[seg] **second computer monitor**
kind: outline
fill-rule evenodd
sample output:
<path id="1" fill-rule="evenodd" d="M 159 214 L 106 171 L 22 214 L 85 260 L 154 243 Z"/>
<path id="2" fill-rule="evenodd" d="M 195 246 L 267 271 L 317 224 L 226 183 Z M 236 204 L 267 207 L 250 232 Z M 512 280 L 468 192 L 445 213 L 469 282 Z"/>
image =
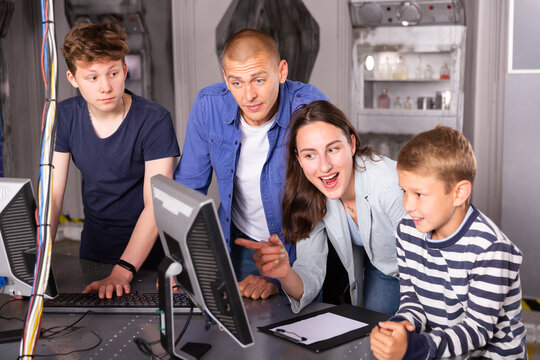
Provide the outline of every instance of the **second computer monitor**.
<path id="1" fill-rule="evenodd" d="M 176 280 L 196 305 L 209 315 L 232 337 L 243 347 L 253 344 L 253 338 L 241 297 L 238 290 L 237 283 L 214 205 L 212 199 L 160 174 L 151 178 L 154 211 L 161 241 L 168 261 L 178 263 L 183 267 Z"/>
<path id="2" fill-rule="evenodd" d="M 0 294 L 4 293 L 11 295 L 31 296 L 33 291 L 35 266 L 38 249 L 37 227 L 36 220 L 36 206 L 30 179 L 6 178 L 0 178 L 0 277 L 5 283 L 0 288 Z M 46 298 L 51 298 L 56 296 L 58 292 L 52 270 L 50 271 L 46 290 L 44 294 Z"/>

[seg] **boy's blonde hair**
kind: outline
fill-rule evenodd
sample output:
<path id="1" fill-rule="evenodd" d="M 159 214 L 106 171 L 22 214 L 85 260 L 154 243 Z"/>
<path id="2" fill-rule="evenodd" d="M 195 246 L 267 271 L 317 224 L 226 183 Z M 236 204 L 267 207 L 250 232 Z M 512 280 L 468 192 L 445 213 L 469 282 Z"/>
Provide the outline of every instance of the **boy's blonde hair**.
<path id="1" fill-rule="evenodd" d="M 416 174 L 425 175 L 434 175 L 444 182 L 447 192 L 451 191 L 452 187 L 460 181 L 467 180 L 473 185 L 476 171 L 476 159 L 471 145 L 468 140 L 461 132 L 447 126 L 438 125 L 434 129 L 420 133 L 411 139 L 403 148 L 399 153 L 397 165 L 398 170 L 408 171 Z"/>

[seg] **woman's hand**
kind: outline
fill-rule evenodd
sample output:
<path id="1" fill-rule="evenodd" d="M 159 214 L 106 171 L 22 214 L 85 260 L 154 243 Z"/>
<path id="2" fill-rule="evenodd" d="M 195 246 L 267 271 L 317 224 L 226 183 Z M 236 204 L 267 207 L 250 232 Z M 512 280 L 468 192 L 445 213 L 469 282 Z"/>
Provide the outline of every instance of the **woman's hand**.
<path id="1" fill-rule="evenodd" d="M 239 238 L 235 240 L 236 244 L 255 251 L 253 257 L 255 261 L 255 264 L 261 275 L 273 278 L 280 279 L 286 278 L 291 270 L 288 254 L 282 243 L 277 235 L 272 235 L 269 239 L 268 243 L 249 240 Z"/>
<path id="2" fill-rule="evenodd" d="M 253 257 L 256 265 L 260 273 L 264 276 L 274 278 L 279 280 L 282 288 L 288 295 L 297 300 L 301 299 L 304 292 L 303 281 L 290 265 L 288 254 L 282 243 L 277 235 L 272 235 L 269 239 L 268 243 L 263 242 L 259 242 L 243 239 L 236 239 L 235 243 L 239 245 L 255 251 Z"/>

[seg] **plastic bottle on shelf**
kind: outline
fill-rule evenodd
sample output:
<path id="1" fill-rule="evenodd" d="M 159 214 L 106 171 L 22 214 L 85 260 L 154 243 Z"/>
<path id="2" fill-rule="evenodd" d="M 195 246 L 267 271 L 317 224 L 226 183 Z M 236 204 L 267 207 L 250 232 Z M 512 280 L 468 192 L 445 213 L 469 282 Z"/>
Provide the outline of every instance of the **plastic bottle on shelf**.
<path id="1" fill-rule="evenodd" d="M 429 80 L 431 80 L 433 77 L 433 73 L 430 64 L 426 64 L 426 67 L 424 71 L 424 79 Z"/>
<path id="2" fill-rule="evenodd" d="M 450 77 L 450 71 L 448 67 L 446 62 L 443 62 L 441 67 L 440 70 L 440 79 L 449 79 Z"/>
<path id="3" fill-rule="evenodd" d="M 407 96 L 407 97 L 404 104 L 404 109 L 410 110 L 411 108 L 412 110 L 412 103 L 409 96 Z"/>
<path id="4" fill-rule="evenodd" d="M 382 59 L 379 65 L 379 75 L 380 79 L 384 80 L 388 80 L 392 78 L 392 74 L 391 67 L 388 56 L 387 56 L 383 59 Z"/>
<path id="5" fill-rule="evenodd" d="M 382 88 L 381 93 L 378 98 L 377 101 L 377 107 L 381 109 L 389 109 L 390 107 L 390 98 L 387 93 L 387 89 L 386 88 Z"/>
<path id="6" fill-rule="evenodd" d="M 406 65 L 403 61 L 403 60 L 402 56 L 398 55 L 397 59 L 397 63 L 395 65 L 394 70 L 392 74 L 392 78 L 395 80 L 407 80 L 408 76 L 408 70 Z"/>
<path id="7" fill-rule="evenodd" d="M 393 107 L 395 109 L 402 109 L 403 106 L 402 105 L 400 98 L 400 96 L 397 96 L 394 102 Z"/>

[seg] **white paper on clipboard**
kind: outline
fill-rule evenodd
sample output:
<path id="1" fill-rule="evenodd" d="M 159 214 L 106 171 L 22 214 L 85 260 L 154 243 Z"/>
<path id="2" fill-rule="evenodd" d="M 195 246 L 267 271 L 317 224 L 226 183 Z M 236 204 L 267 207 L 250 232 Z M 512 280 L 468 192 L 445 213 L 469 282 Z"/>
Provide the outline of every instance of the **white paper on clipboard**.
<path id="1" fill-rule="evenodd" d="M 346 333 L 355 330 L 368 326 L 369 324 L 329 312 L 292 323 L 275 327 L 269 330 L 275 333 L 278 332 L 291 338 L 296 340 L 300 343 L 307 345 L 332 338 Z M 301 340 L 302 337 L 307 340 Z"/>

